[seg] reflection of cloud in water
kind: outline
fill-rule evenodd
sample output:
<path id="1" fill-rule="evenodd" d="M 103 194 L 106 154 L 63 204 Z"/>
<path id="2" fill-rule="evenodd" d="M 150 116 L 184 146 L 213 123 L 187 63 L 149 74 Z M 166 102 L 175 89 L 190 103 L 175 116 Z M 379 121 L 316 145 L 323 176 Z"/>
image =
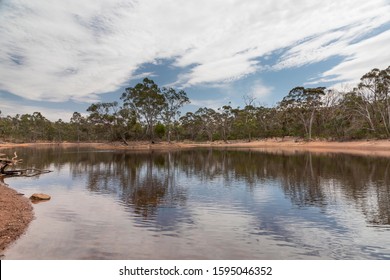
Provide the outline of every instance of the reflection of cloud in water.
<path id="1" fill-rule="evenodd" d="M 348 199 L 341 190 L 340 186 L 335 181 L 328 185 L 329 181 L 323 183 L 332 189 L 325 192 L 330 198 L 325 208 L 318 208 L 313 206 L 309 206 L 298 208 L 291 205 L 282 199 L 278 200 L 278 193 L 274 191 L 265 192 L 263 189 L 254 191 L 254 204 L 247 206 L 251 208 L 257 223 L 254 227 L 253 234 L 272 237 L 276 240 L 287 242 L 277 246 L 297 247 L 303 250 L 299 254 L 306 258 L 315 257 L 322 258 L 326 256 L 331 259 L 365 259 L 369 253 L 372 258 L 388 258 L 390 253 L 390 249 L 385 246 L 375 246 L 376 250 L 367 250 L 367 244 L 373 241 L 378 244 L 388 244 L 388 231 L 382 232 L 369 230 L 366 224 L 364 215 L 357 209 L 356 205 L 351 204 Z M 276 204 L 272 205 L 273 200 Z"/>

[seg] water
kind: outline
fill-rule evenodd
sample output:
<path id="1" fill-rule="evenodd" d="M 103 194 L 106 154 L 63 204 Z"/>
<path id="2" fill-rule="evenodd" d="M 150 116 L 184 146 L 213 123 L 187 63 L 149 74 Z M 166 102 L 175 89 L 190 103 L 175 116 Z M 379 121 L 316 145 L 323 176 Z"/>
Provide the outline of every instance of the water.
<path id="1" fill-rule="evenodd" d="M 192 150 L 168 152 L 133 152 L 51 148 L 43 149 L 18 149 L 18 156 L 24 159 L 24 166 L 54 171 L 36 178 L 8 178 L 4 181 L 12 187 L 28 196 L 38 191 L 52 195 L 52 200 L 34 205 L 35 217 L 24 236 L 6 251 L 4 259 L 390 259 L 390 159 L 336 154 L 318 155 L 307 153 L 288 154 L 238 150 Z"/>

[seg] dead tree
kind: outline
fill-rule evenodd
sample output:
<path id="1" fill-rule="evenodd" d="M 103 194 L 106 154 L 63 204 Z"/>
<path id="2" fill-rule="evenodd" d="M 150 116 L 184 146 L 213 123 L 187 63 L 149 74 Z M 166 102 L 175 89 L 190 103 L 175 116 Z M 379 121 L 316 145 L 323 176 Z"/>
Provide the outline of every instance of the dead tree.
<path id="1" fill-rule="evenodd" d="M 26 176 L 30 177 L 31 176 L 35 176 L 43 173 L 47 173 L 52 172 L 48 170 L 32 169 L 19 169 L 5 170 L 9 167 L 15 167 L 17 164 L 22 163 L 23 159 L 18 159 L 17 153 L 15 151 L 13 159 L 5 158 L 6 154 L 0 154 L 0 176 Z"/>
<path id="2" fill-rule="evenodd" d="M 14 156 L 12 159 L 4 158 L 1 157 L 6 155 L 4 154 L 0 154 L 0 174 L 5 175 L 16 175 L 20 173 L 20 171 L 18 170 L 9 170 L 11 171 L 5 170 L 5 169 L 10 166 L 16 166 L 17 164 L 22 162 L 22 161 L 20 158 L 19 160 L 16 152 L 14 152 Z"/>

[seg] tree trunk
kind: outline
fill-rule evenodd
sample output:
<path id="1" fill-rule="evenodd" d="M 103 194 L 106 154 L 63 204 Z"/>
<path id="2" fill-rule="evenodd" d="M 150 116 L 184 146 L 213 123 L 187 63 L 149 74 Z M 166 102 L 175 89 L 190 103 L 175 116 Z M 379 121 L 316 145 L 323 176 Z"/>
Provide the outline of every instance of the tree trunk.
<path id="1" fill-rule="evenodd" d="M 314 110 L 313 110 L 310 117 L 308 131 L 309 131 L 308 136 L 308 140 L 311 141 L 312 135 L 312 126 L 314 118 Z"/>

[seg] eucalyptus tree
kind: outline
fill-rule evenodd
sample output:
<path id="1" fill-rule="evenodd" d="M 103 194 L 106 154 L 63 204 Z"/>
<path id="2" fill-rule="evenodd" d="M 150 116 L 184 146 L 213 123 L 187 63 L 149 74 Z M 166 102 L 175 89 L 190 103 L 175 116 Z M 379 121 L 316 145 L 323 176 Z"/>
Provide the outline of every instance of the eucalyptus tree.
<path id="1" fill-rule="evenodd" d="M 255 106 L 251 104 L 252 105 L 246 105 L 243 109 L 237 108 L 232 110 L 233 115 L 234 113 L 233 129 L 235 136 L 235 138 L 244 139 L 246 138 L 249 142 L 252 141 L 253 135 L 256 134 L 257 130 L 256 117 L 256 108 Z"/>
<path id="2" fill-rule="evenodd" d="M 187 112 L 184 116 L 180 117 L 179 121 L 180 123 L 181 129 L 182 127 L 181 133 L 185 139 L 189 139 L 193 141 L 197 139 L 197 137 L 201 134 L 203 127 L 203 122 L 199 114 L 196 114 L 192 112 Z"/>
<path id="3" fill-rule="evenodd" d="M 130 108 L 136 112 L 138 118 L 146 123 L 147 133 L 150 137 L 150 141 L 153 142 L 154 138 L 154 127 L 158 120 L 166 104 L 164 96 L 161 91 L 157 84 L 152 80 L 145 78 L 142 83 L 139 83 L 133 87 L 126 88 L 124 92 L 121 97 L 124 107 Z"/>
<path id="4" fill-rule="evenodd" d="M 347 129 L 349 117 L 345 112 L 343 101 L 345 94 L 339 90 L 332 89 L 324 91 L 326 92 L 322 99 L 322 105 L 318 110 L 317 119 L 316 117 L 317 123 L 318 135 L 325 138 L 334 139 L 339 138 L 344 140 L 347 136 Z"/>
<path id="5" fill-rule="evenodd" d="M 42 115 L 42 114 L 38 112 L 34 112 L 33 114 L 25 114 L 19 115 L 18 113 L 12 121 L 15 125 L 16 130 L 15 131 L 15 136 L 16 140 L 23 141 L 29 141 L 34 142 L 38 140 L 42 140 L 44 136 L 43 134 L 46 126 L 46 119 Z"/>
<path id="6" fill-rule="evenodd" d="M 258 107 L 256 107 L 256 123 L 257 135 L 264 138 L 268 137 L 279 136 L 280 124 L 280 118 L 279 118 L 277 110 L 274 108 L 269 108 L 262 106 Z"/>
<path id="7" fill-rule="evenodd" d="M 5 118 L 2 117 L 2 113 L 0 109 L 0 137 L 3 136 L 4 138 L 5 132 L 5 127 L 6 125 Z"/>
<path id="8" fill-rule="evenodd" d="M 299 87 L 295 87 L 283 99 L 279 104 L 279 106 L 282 110 L 286 111 L 291 115 L 296 116 L 298 120 L 303 126 L 306 135 L 309 141 L 312 137 L 312 130 L 315 114 L 322 104 L 322 98 L 325 93 L 325 87 L 309 88 Z"/>
<path id="9" fill-rule="evenodd" d="M 231 133 L 234 117 L 233 109 L 230 104 L 230 102 L 229 101 L 229 105 L 225 105 L 220 108 L 218 108 L 217 116 L 218 126 L 220 130 L 222 138 L 226 143 Z"/>
<path id="10" fill-rule="evenodd" d="M 336 111 L 332 115 L 328 121 L 337 120 L 339 121 L 335 125 L 335 130 L 339 132 L 339 134 L 335 136 L 340 139 L 341 138 L 347 139 L 352 138 L 362 138 L 369 137 L 373 135 L 377 135 L 376 127 L 375 122 L 371 119 L 372 115 L 365 110 L 369 108 L 370 104 L 366 102 L 363 98 L 356 93 L 356 91 L 351 91 L 347 92 L 343 92 L 342 95 L 339 106 L 335 107 Z"/>
<path id="11" fill-rule="evenodd" d="M 65 140 L 64 138 L 67 137 L 66 133 L 65 133 L 67 130 L 67 125 L 69 124 L 65 123 L 61 118 L 54 122 L 55 123 L 51 126 L 54 128 L 55 132 L 55 134 L 57 135 L 53 136 L 53 139 L 57 138 L 57 141 L 60 142 L 61 142 Z"/>
<path id="12" fill-rule="evenodd" d="M 10 139 L 12 139 L 13 133 L 16 128 L 16 127 L 13 126 L 12 116 L 11 118 L 8 114 L 8 116 L 1 115 L 1 109 L 0 112 L 0 140 L 4 140 L 7 141 Z"/>
<path id="13" fill-rule="evenodd" d="M 381 70 L 376 68 L 365 74 L 361 78 L 357 88 L 353 89 L 356 96 L 355 99 L 358 111 L 367 121 L 372 131 L 374 131 L 379 136 L 383 135 L 389 138 L 390 136 L 390 65 L 387 69 Z"/>
<path id="14" fill-rule="evenodd" d="M 41 112 L 34 112 L 32 115 L 32 120 L 33 128 L 32 133 L 35 134 L 34 139 L 37 140 L 46 140 L 48 137 L 48 133 L 50 129 L 50 121 L 45 118 L 42 114 Z"/>
<path id="15" fill-rule="evenodd" d="M 237 124 L 239 125 L 241 130 L 245 135 L 244 137 L 247 137 L 249 142 L 253 141 L 252 140 L 253 135 L 255 134 L 257 130 L 256 115 L 256 110 L 255 97 L 251 95 L 244 95 L 243 97 L 245 105 L 243 109 L 238 111 L 238 120 Z"/>
<path id="16" fill-rule="evenodd" d="M 116 128 L 118 134 L 123 142 L 127 145 L 127 139 L 137 139 L 142 133 L 142 128 L 138 121 L 137 120 L 137 116 L 135 111 L 129 108 L 121 107 L 119 111 L 116 114 Z"/>
<path id="17" fill-rule="evenodd" d="M 186 104 L 191 103 L 185 91 L 181 90 L 177 92 L 174 88 L 164 88 L 162 89 L 162 93 L 165 99 L 165 103 L 163 107 L 162 114 L 162 119 L 165 124 L 166 131 L 167 137 L 167 141 L 170 142 L 171 140 L 172 124 L 176 121 L 178 117 L 180 117 L 181 112 L 179 111 L 182 106 Z"/>
<path id="18" fill-rule="evenodd" d="M 8 137 L 6 137 L 12 141 L 14 141 L 20 139 L 19 130 L 20 132 L 20 116 L 21 115 L 17 114 L 14 116 L 7 116 L 7 121 L 6 123 L 10 126 L 7 130 Z"/>
<path id="19" fill-rule="evenodd" d="M 94 103 L 90 105 L 87 109 L 89 113 L 88 119 L 94 127 L 96 132 L 99 134 L 104 134 L 107 140 L 116 140 L 115 134 L 116 116 L 117 112 L 121 109 L 118 106 L 118 102 L 114 101 L 115 102 L 104 102 Z"/>
<path id="20" fill-rule="evenodd" d="M 85 118 L 78 112 L 74 112 L 70 120 L 70 123 L 74 126 L 76 130 L 76 134 L 77 142 L 80 142 L 81 127 L 84 122 L 85 122 Z"/>
<path id="21" fill-rule="evenodd" d="M 198 120 L 201 120 L 201 124 L 202 130 L 207 136 L 209 141 L 213 141 L 214 139 L 213 135 L 217 132 L 218 124 L 218 119 L 217 112 L 213 109 L 205 107 L 201 108 L 199 108 L 195 113 L 196 116 L 198 116 Z"/>

